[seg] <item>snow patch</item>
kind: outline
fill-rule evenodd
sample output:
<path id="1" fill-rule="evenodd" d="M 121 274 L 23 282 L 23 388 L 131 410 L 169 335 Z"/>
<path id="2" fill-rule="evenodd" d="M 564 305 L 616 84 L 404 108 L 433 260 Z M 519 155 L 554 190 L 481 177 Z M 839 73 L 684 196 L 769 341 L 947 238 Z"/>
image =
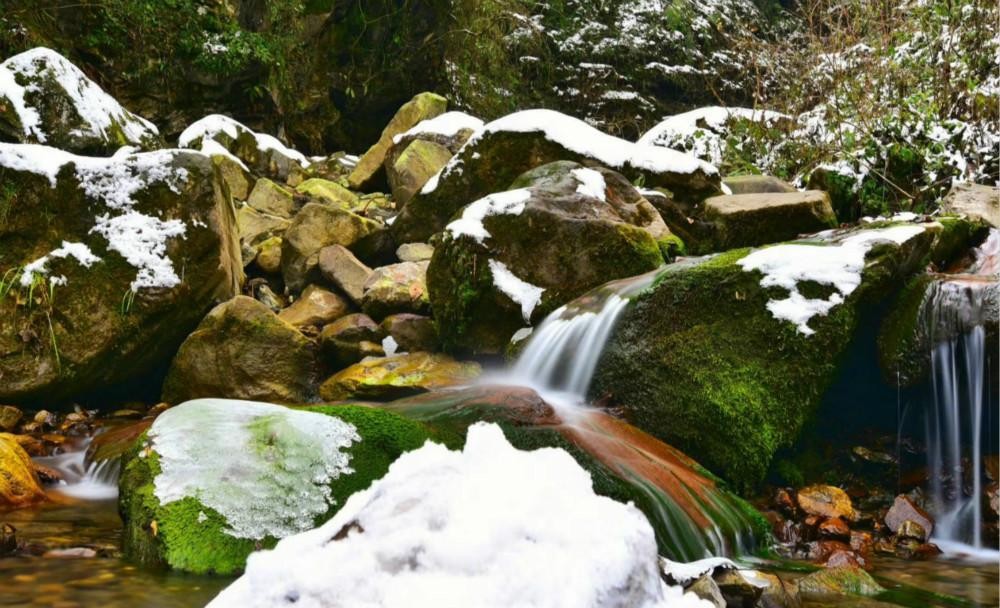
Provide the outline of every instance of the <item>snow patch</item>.
<path id="1" fill-rule="evenodd" d="M 449 223 L 444 229 L 454 237 L 467 236 L 479 243 L 492 236 L 486 229 L 483 223 L 486 217 L 497 215 L 519 215 L 524 211 L 525 203 L 532 197 L 529 189 L 522 188 L 488 195 L 466 206 L 460 218 Z"/>
<path id="2" fill-rule="evenodd" d="M 483 121 L 475 117 L 460 111 L 450 111 L 433 118 L 422 121 L 407 131 L 393 137 L 393 143 L 399 143 L 403 138 L 413 135 L 424 134 L 441 135 L 447 137 L 453 137 L 463 130 L 480 131 L 484 125 Z"/>
<path id="3" fill-rule="evenodd" d="M 708 106 L 666 118 L 644 134 L 638 141 L 639 144 L 683 150 L 697 157 L 717 165 L 722 162 L 723 150 L 726 146 L 725 135 L 730 121 L 741 119 L 768 125 L 791 117 L 778 112 L 737 107 Z"/>
<path id="4" fill-rule="evenodd" d="M 210 608 L 297 606 L 312 608 L 337 605 L 364 608 L 503 608 L 512 607 L 581 608 L 683 608 L 712 606 L 677 587 L 667 587 L 659 578 L 654 532 L 638 508 L 594 494 L 591 477 L 565 450 L 550 448 L 522 452 L 510 445 L 497 425 L 478 423 L 469 428 L 466 444 L 460 453 L 431 442 L 398 458 L 385 477 L 353 495 L 333 519 L 317 529 L 281 540 L 274 549 L 250 555 L 245 574 L 212 601 Z"/>
<path id="5" fill-rule="evenodd" d="M 392 336 L 387 336 L 381 341 L 381 345 L 383 349 L 385 356 L 392 356 L 396 354 L 400 346 Z"/>
<path id="6" fill-rule="evenodd" d="M 587 168 L 573 169 L 570 174 L 580 183 L 575 192 L 606 202 L 606 183 L 602 174 L 595 170 Z"/>
<path id="7" fill-rule="evenodd" d="M 350 455 L 343 451 L 361 440 L 354 426 L 335 417 L 265 403 L 222 399 L 199 399 L 183 403 L 162 413 L 151 426 L 148 434 L 152 449 L 158 455 L 160 472 L 154 480 L 154 493 L 162 506 L 190 496 L 226 518 L 226 533 L 236 538 L 259 539 L 270 537 L 282 538 L 312 528 L 315 518 L 327 512 L 334 503 L 329 486 L 331 481 L 353 472 L 349 465 Z"/>
<path id="8" fill-rule="evenodd" d="M 534 309 L 541 301 L 542 294 L 545 290 L 522 280 L 511 272 L 505 264 L 499 261 L 490 259 L 488 263 L 493 279 L 494 285 L 502 292 L 509 297 L 516 303 L 520 305 L 524 321 L 530 324 L 530 318 Z"/>
<path id="9" fill-rule="evenodd" d="M 255 132 L 241 123 L 227 116 L 218 114 L 211 114 L 189 125 L 179 136 L 178 145 L 182 148 L 192 148 L 197 141 L 203 154 L 220 154 L 219 147 L 227 150 L 225 155 L 233 157 L 218 138 L 221 134 L 235 141 L 243 133 L 250 134 L 256 143 L 256 147 L 262 152 L 274 151 L 291 159 L 304 167 L 309 165 L 308 159 L 301 153 L 284 145 L 276 138 L 270 135 Z M 206 141 L 211 141 L 217 142 L 218 147 L 211 144 L 206 145 Z"/>
<path id="10" fill-rule="evenodd" d="M 34 279 L 34 275 L 47 275 L 47 263 L 54 258 L 61 258 L 72 257 L 81 265 L 88 268 L 94 263 L 100 261 L 99 257 L 93 254 L 86 244 L 75 242 L 68 242 L 64 240 L 60 247 L 24 266 L 19 282 L 24 287 L 30 286 Z M 50 283 L 54 285 L 65 285 L 67 280 L 65 276 L 50 277 Z"/>

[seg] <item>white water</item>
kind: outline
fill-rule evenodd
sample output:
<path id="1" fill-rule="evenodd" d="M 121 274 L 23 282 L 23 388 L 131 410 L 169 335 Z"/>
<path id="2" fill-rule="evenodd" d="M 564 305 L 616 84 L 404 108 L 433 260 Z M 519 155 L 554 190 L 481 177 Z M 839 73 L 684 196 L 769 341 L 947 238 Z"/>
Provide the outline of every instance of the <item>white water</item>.
<path id="1" fill-rule="evenodd" d="M 88 440 L 79 445 L 71 446 L 69 451 L 56 455 L 45 457 L 38 457 L 33 460 L 57 471 L 63 476 L 63 481 L 52 489 L 64 495 L 84 500 L 108 500 L 116 498 L 118 494 L 117 483 L 121 465 L 116 459 L 87 464 L 86 454 L 90 441 Z"/>

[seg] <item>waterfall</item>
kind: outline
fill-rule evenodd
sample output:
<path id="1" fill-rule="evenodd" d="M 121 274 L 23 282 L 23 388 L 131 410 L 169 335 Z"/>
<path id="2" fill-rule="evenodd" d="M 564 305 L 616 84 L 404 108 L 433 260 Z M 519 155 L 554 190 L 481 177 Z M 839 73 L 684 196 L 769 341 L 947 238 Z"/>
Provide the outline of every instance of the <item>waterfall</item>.
<path id="1" fill-rule="evenodd" d="M 75 446 L 63 453 L 51 456 L 34 458 L 38 463 L 56 470 L 62 475 L 63 481 L 53 489 L 64 495 L 85 500 L 104 500 L 116 498 L 118 494 L 117 483 L 120 471 L 120 462 L 117 458 L 98 462 L 88 461 L 86 456 L 90 441 L 89 439 L 80 445 Z"/>
<path id="2" fill-rule="evenodd" d="M 984 453 L 989 447 L 990 419 L 997 404 L 990 404 L 990 373 L 996 373 L 996 353 L 987 352 L 985 326 L 988 316 L 996 314 L 996 276 L 1000 234 L 994 229 L 986 242 L 976 253 L 976 260 L 966 274 L 943 276 L 931 284 L 922 307 L 923 326 L 930 346 L 931 402 L 925 420 L 929 481 L 929 505 L 935 516 L 934 540 L 945 549 L 964 552 L 983 549 L 983 523 Z"/>

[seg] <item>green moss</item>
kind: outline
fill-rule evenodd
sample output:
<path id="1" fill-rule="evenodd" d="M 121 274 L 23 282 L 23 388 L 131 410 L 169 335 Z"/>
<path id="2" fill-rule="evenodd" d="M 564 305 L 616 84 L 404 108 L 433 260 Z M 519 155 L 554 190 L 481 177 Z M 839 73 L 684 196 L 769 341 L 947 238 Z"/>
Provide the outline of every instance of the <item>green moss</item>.
<path id="1" fill-rule="evenodd" d="M 669 262 L 680 256 L 686 255 L 686 247 L 684 241 L 676 235 L 671 234 L 661 238 L 657 242 L 660 252 L 664 260 Z"/>

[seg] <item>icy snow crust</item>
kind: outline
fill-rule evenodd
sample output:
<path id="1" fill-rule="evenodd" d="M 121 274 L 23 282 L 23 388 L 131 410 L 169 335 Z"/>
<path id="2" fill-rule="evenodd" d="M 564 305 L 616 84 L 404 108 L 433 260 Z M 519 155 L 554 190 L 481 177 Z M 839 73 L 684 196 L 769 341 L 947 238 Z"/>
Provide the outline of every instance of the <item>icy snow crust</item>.
<path id="1" fill-rule="evenodd" d="M 711 607 L 707 602 L 661 582 L 657 569 L 656 545 L 652 528 L 639 509 L 594 494 L 589 474 L 561 449 L 518 450 L 510 445 L 497 425 L 479 423 L 469 428 L 465 449 L 459 453 L 432 442 L 399 458 L 380 481 L 352 496 L 334 518 L 321 527 L 280 541 L 274 550 L 251 554 L 245 574 L 210 603 L 209 607 L 384 608 L 664 608 Z"/>
<path id="2" fill-rule="evenodd" d="M 405 132 L 393 137 L 393 143 L 398 143 L 407 136 L 423 134 L 440 135 L 447 137 L 454 137 L 465 128 L 474 132 L 479 131 L 485 126 L 483 121 L 475 117 L 460 111 L 450 111 L 433 118 L 424 120 Z"/>
<path id="3" fill-rule="evenodd" d="M 46 47 L 38 47 L 13 56 L 0 64 L 0 97 L 7 97 L 18 116 L 25 136 L 43 143 L 47 141 L 49 135 L 43 131 L 39 112 L 26 101 L 26 93 L 41 92 L 37 84 L 19 85 L 16 76 L 29 77 L 33 79 L 53 78 L 72 101 L 74 108 L 84 123 L 84 128 L 75 130 L 71 134 L 109 139 L 108 131 L 116 121 L 125 137 L 132 142 L 139 142 L 145 138 L 158 135 L 158 130 L 152 123 L 128 111 L 63 56 Z"/>
<path id="4" fill-rule="evenodd" d="M 182 148 L 191 148 L 196 141 L 200 140 L 201 152 L 208 154 L 222 154 L 233 159 L 245 168 L 244 164 L 227 150 L 215 137 L 221 134 L 235 140 L 243 133 L 249 133 L 254 139 L 258 149 L 262 152 L 275 151 L 291 159 L 304 167 L 309 165 L 308 159 L 301 153 L 284 145 L 276 138 L 270 135 L 255 132 L 237 121 L 227 116 L 218 114 L 212 114 L 197 121 L 188 126 L 179 136 L 178 145 Z"/>
<path id="5" fill-rule="evenodd" d="M 485 239 L 492 236 L 486 229 L 483 222 L 486 217 L 496 215 L 519 215 L 524 211 L 525 203 L 531 198 L 531 190 L 523 188 L 488 195 L 471 203 L 464 209 L 461 217 L 448 224 L 445 230 L 454 237 L 467 236 L 482 244 Z"/>
<path id="6" fill-rule="evenodd" d="M 499 132 L 528 133 L 539 132 L 546 138 L 576 153 L 590 157 L 611 168 L 619 169 L 629 166 L 642 170 L 659 173 L 669 172 L 689 175 L 700 170 L 707 175 L 718 175 L 718 168 L 687 154 L 661 147 L 635 143 L 606 134 L 580 120 L 553 110 L 534 109 L 517 112 L 498 119 L 487 124 L 470 138 L 456 156 L 425 184 L 421 191 L 425 195 L 435 191 L 440 179 L 459 169 L 461 152 L 467 147 L 472 147 L 487 134 Z"/>
<path id="7" fill-rule="evenodd" d="M 903 244 L 926 229 L 918 225 L 902 225 L 876 230 L 863 231 L 828 245 L 784 244 L 756 250 L 737 262 L 745 271 L 759 270 L 764 276 L 759 284 L 763 287 L 782 287 L 790 293 L 787 298 L 770 300 L 766 306 L 774 318 L 793 322 L 801 334 L 810 335 L 816 332 L 807 323 L 816 315 L 824 316 L 860 285 L 866 254 L 875 243 L 887 241 Z M 836 291 L 827 298 L 807 298 L 798 291 L 798 282 L 810 281 L 834 287 Z"/>
<path id="8" fill-rule="evenodd" d="M 155 183 L 164 183 L 177 194 L 188 179 L 187 170 L 170 167 L 177 150 L 164 150 L 135 154 L 133 148 L 123 147 L 112 158 L 78 156 L 61 150 L 41 145 L 0 143 L 0 166 L 45 176 L 54 189 L 57 184 L 57 176 L 65 165 L 72 164 L 80 187 L 87 197 L 104 205 L 108 211 L 96 216 L 91 232 L 106 238 L 109 249 L 118 252 L 131 265 L 137 269 L 137 275 L 131 283 L 132 292 L 147 288 L 171 288 L 181 281 L 166 253 L 167 240 L 186 235 L 186 226 L 182 220 L 165 220 L 135 211 L 134 195 Z M 32 278 L 28 273 L 45 274 L 45 263 L 38 264 L 41 258 L 28 265 L 20 280 L 22 284 L 30 285 Z M 74 255 L 85 267 L 97 261 L 96 256 L 82 258 Z M 63 257 L 58 249 L 42 257 Z"/>
<path id="9" fill-rule="evenodd" d="M 516 303 L 520 305 L 524 321 L 530 324 L 530 317 L 535 307 L 540 303 L 544 288 L 538 287 L 522 280 L 511 272 L 505 264 L 497 260 L 490 259 L 488 262 L 495 286 L 503 293 L 509 297 Z"/>
<path id="10" fill-rule="evenodd" d="M 310 529 L 317 517 L 327 512 L 333 503 L 329 482 L 354 471 L 349 466 L 350 455 L 342 451 L 361 440 L 354 426 L 335 417 L 258 402 L 217 399 L 197 399 L 171 408 L 158 417 L 148 432 L 153 451 L 159 456 L 160 474 L 154 479 L 154 493 L 162 506 L 190 496 L 226 518 L 228 535 L 245 539 L 281 538 Z"/>

